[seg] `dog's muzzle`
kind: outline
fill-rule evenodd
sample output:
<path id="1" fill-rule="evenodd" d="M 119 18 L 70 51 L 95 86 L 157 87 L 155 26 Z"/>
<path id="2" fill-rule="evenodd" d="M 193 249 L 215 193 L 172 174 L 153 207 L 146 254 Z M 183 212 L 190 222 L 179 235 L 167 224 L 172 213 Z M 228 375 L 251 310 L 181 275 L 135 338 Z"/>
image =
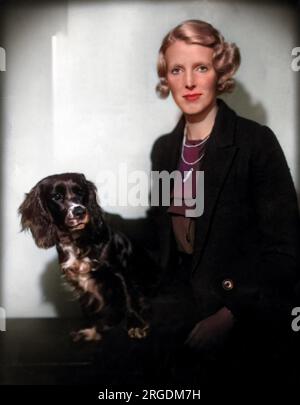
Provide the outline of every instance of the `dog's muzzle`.
<path id="1" fill-rule="evenodd" d="M 82 206 L 75 206 L 72 211 L 72 215 L 76 218 L 83 218 L 86 213 L 86 208 Z"/>
<path id="2" fill-rule="evenodd" d="M 89 220 L 89 218 L 88 213 L 86 207 L 83 206 L 78 204 L 72 204 L 69 208 L 67 214 L 65 222 L 68 227 L 75 230 L 76 229 L 83 229 Z"/>

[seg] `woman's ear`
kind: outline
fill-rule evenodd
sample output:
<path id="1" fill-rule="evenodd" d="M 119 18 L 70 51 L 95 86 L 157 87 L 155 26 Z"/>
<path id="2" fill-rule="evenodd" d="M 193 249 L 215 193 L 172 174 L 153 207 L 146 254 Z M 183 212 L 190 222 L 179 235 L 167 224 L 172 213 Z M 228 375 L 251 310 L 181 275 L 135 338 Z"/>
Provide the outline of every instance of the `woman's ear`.
<path id="1" fill-rule="evenodd" d="M 24 201 L 20 206 L 18 212 L 21 217 L 21 226 L 22 230 L 30 230 L 37 246 L 43 248 L 50 248 L 56 244 L 56 228 L 53 222 L 53 220 L 47 208 L 45 208 L 42 193 L 41 186 L 39 182 L 25 197 Z"/>

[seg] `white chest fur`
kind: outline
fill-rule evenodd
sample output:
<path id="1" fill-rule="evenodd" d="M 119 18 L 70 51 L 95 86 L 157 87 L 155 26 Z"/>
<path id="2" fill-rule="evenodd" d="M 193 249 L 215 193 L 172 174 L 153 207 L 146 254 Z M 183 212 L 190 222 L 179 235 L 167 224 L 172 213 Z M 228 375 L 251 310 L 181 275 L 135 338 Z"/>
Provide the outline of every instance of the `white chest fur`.
<path id="1" fill-rule="evenodd" d="M 86 256 L 82 257 L 81 253 L 79 249 L 73 245 L 69 244 L 71 245 L 65 245 L 61 246 L 62 249 L 66 257 L 65 261 L 61 263 L 61 268 L 65 271 L 69 270 L 73 272 L 79 276 L 85 274 L 89 273 L 92 269 L 92 262 L 90 258 Z"/>
<path id="2" fill-rule="evenodd" d="M 63 250 L 65 257 L 65 261 L 61 262 L 61 267 L 67 278 L 71 279 L 73 282 L 76 281 L 78 282 L 79 286 L 85 290 L 87 290 L 88 282 L 90 278 L 90 273 L 92 270 L 92 262 L 90 258 L 86 256 L 82 257 L 80 250 L 75 246 L 71 244 L 67 245 L 61 245 L 61 249 Z"/>
<path id="3" fill-rule="evenodd" d="M 76 284 L 79 289 L 86 293 L 90 293 L 90 302 L 93 302 L 95 299 L 98 303 L 98 310 L 103 306 L 103 298 L 100 292 L 101 285 L 97 285 L 95 281 L 91 276 L 91 272 L 93 269 L 92 264 L 93 264 L 90 258 L 86 256 L 82 257 L 80 250 L 72 244 L 68 245 L 62 245 L 60 246 L 65 256 L 65 261 L 61 263 L 61 268 L 65 275 L 67 280 L 69 280 L 73 285 Z"/>

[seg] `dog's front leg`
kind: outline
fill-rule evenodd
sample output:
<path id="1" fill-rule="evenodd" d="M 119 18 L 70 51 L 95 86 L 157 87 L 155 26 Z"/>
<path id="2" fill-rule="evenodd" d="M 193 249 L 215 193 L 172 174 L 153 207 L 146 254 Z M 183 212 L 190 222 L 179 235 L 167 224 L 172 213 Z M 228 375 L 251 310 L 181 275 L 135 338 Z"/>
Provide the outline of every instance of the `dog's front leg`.
<path id="1" fill-rule="evenodd" d="M 75 331 L 71 332 L 71 337 L 74 343 L 75 342 L 84 341 L 88 341 L 92 342 L 93 341 L 97 342 L 101 340 L 102 340 L 102 335 L 94 325 L 93 327 L 79 330 L 80 331 Z"/>
<path id="2" fill-rule="evenodd" d="M 125 312 L 125 323 L 127 332 L 129 337 L 139 339 L 145 338 L 148 334 L 149 330 L 149 323 L 146 322 L 141 314 L 140 300 L 138 297 L 138 293 L 126 282 L 124 277 L 121 272 L 116 272 L 115 276 L 120 280 L 124 296 Z"/>
<path id="3" fill-rule="evenodd" d="M 148 336 L 150 325 L 149 324 L 145 324 L 142 326 L 134 327 L 130 327 L 130 325 L 127 329 L 129 338 L 139 339 L 142 339 Z"/>
<path id="4" fill-rule="evenodd" d="M 128 336 L 131 338 L 140 339 L 147 337 L 148 333 L 149 333 L 150 327 L 149 323 L 145 321 L 138 311 L 136 311 L 131 308 L 127 313 L 126 316 L 126 328 L 128 332 Z"/>

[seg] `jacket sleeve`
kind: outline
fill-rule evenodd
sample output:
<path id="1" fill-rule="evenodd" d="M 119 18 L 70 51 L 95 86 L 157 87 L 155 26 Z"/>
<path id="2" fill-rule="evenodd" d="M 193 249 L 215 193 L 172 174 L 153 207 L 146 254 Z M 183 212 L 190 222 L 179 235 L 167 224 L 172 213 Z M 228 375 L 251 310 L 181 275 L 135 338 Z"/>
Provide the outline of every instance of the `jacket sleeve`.
<path id="1" fill-rule="evenodd" d="M 258 222 L 258 228 L 261 239 L 261 259 L 263 267 L 261 281 L 262 284 L 273 285 L 285 284 L 290 285 L 296 281 L 299 277 L 298 259 L 299 247 L 299 214 L 296 194 L 289 168 L 281 148 L 277 139 L 273 133 L 269 128 L 265 127 L 265 137 L 261 139 L 254 152 L 252 165 L 253 169 L 252 181 L 252 193 L 254 201 L 254 207 Z"/>
<path id="2" fill-rule="evenodd" d="M 237 317 L 242 317 L 246 313 L 265 320 L 275 320 L 281 317 L 286 319 L 292 308 L 291 299 L 293 289 L 300 277 L 299 266 L 299 230 L 300 226 L 298 204 L 295 190 L 289 168 L 280 145 L 273 132 L 268 127 L 262 127 L 261 133 L 255 135 L 254 146 L 250 164 L 250 187 L 255 220 L 259 239 L 260 261 L 256 270 L 256 286 L 252 289 L 247 287 L 230 300 L 227 305 Z"/>

